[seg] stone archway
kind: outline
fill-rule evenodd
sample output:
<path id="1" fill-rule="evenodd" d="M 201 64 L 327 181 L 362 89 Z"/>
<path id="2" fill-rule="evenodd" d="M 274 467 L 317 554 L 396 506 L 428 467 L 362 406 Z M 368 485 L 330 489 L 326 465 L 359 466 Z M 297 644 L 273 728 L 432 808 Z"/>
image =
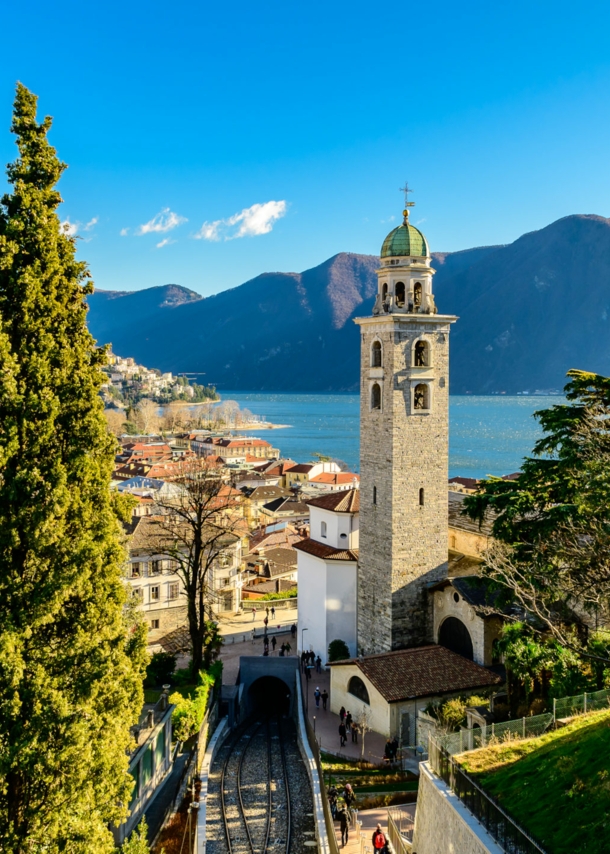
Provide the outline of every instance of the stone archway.
<path id="1" fill-rule="evenodd" d="M 466 626 L 462 621 L 455 617 L 447 617 L 440 626 L 438 643 L 456 653 L 470 660 L 474 660 L 472 639 Z"/>

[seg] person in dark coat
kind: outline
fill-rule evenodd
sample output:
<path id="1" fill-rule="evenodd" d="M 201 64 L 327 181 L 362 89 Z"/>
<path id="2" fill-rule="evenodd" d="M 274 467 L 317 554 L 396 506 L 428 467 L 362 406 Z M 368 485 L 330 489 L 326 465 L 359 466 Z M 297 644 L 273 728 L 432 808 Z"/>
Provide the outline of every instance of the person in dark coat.
<path id="1" fill-rule="evenodd" d="M 307 653 L 304 651 L 302 651 L 301 658 L 301 668 L 303 672 L 305 671 L 307 663 Z"/>
<path id="2" fill-rule="evenodd" d="M 323 710 L 327 710 L 328 693 L 325 688 L 321 696 L 323 706 Z"/>
<path id="3" fill-rule="evenodd" d="M 341 721 L 341 723 L 343 723 L 346 715 L 346 711 L 344 707 L 342 706 L 340 710 L 339 714 Z"/>
<path id="4" fill-rule="evenodd" d="M 352 721 L 353 719 L 350 711 L 348 710 L 346 714 L 345 720 L 346 730 L 349 734 L 350 729 L 352 725 Z"/>
<path id="5" fill-rule="evenodd" d="M 338 729 L 340 737 L 340 745 L 342 748 L 345 744 L 347 739 L 346 736 L 346 729 L 345 725 L 342 721 Z"/>
<path id="6" fill-rule="evenodd" d="M 316 671 L 317 673 L 321 673 L 322 669 L 321 667 L 322 661 L 320 656 L 318 654 L 318 656 L 315 661 L 316 667 Z"/>
<path id="7" fill-rule="evenodd" d="M 345 806 L 339 811 L 338 815 L 341 831 L 341 838 L 342 844 L 344 847 L 347 843 L 349 838 L 349 817 Z"/>
<path id="8" fill-rule="evenodd" d="M 293 623 L 291 627 L 291 635 L 294 639 L 296 636 L 297 628 L 296 624 Z"/>
<path id="9" fill-rule="evenodd" d="M 277 644 L 277 640 L 275 636 L 273 636 L 271 640 L 271 644 L 274 652 Z"/>

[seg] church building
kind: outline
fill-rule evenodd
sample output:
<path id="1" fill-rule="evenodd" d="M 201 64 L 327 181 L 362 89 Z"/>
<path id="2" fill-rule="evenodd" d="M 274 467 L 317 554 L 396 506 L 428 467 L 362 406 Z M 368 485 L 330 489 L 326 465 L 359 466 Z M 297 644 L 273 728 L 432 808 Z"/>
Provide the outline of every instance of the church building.
<path id="1" fill-rule="evenodd" d="M 457 317 L 438 313 L 433 294 L 433 270 L 427 239 L 409 220 L 410 203 L 406 203 L 402 223 L 383 240 L 378 278 L 378 291 L 372 316 L 355 319 L 361 330 L 361 464 L 360 531 L 358 570 L 358 652 L 363 656 L 431 642 L 433 622 L 428 588 L 446 577 L 448 553 L 448 443 L 449 331 Z"/>

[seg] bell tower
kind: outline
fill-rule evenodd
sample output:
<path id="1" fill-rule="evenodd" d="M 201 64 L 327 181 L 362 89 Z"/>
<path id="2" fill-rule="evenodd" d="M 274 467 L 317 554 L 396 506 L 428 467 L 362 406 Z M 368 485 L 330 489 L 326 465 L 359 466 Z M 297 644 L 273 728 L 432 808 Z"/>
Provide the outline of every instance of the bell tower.
<path id="1" fill-rule="evenodd" d="M 378 653 L 432 641 L 431 607 L 426 588 L 447 575 L 448 543 L 448 428 L 449 332 L 455 316 L 437 314 L 432 285 L 434 273 L 426 237 L 409 222 L 408 186 L 405 187 L 404 221 L 387 236 L 382 246 L 378 282 L 378 291 L 372 316 L 355 319 L 361 330 L 361 383 L 360 440 L 361 452 L 360 533 L 358 575 L 358 654 Z"/>

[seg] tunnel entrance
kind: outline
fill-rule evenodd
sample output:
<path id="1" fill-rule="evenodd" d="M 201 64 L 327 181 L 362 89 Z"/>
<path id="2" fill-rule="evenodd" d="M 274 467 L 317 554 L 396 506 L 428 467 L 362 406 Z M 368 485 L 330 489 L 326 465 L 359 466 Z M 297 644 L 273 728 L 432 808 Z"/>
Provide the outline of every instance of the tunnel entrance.
<path id="1" fill-rule="evenodd" d="M 273 676 L 264 676 L 255 680 L 251 685 L 248 692 L 249 708 L 252 713 L 275 714 L 288 715 L 290 708 L 290 690 L 283 680 Z"/>

